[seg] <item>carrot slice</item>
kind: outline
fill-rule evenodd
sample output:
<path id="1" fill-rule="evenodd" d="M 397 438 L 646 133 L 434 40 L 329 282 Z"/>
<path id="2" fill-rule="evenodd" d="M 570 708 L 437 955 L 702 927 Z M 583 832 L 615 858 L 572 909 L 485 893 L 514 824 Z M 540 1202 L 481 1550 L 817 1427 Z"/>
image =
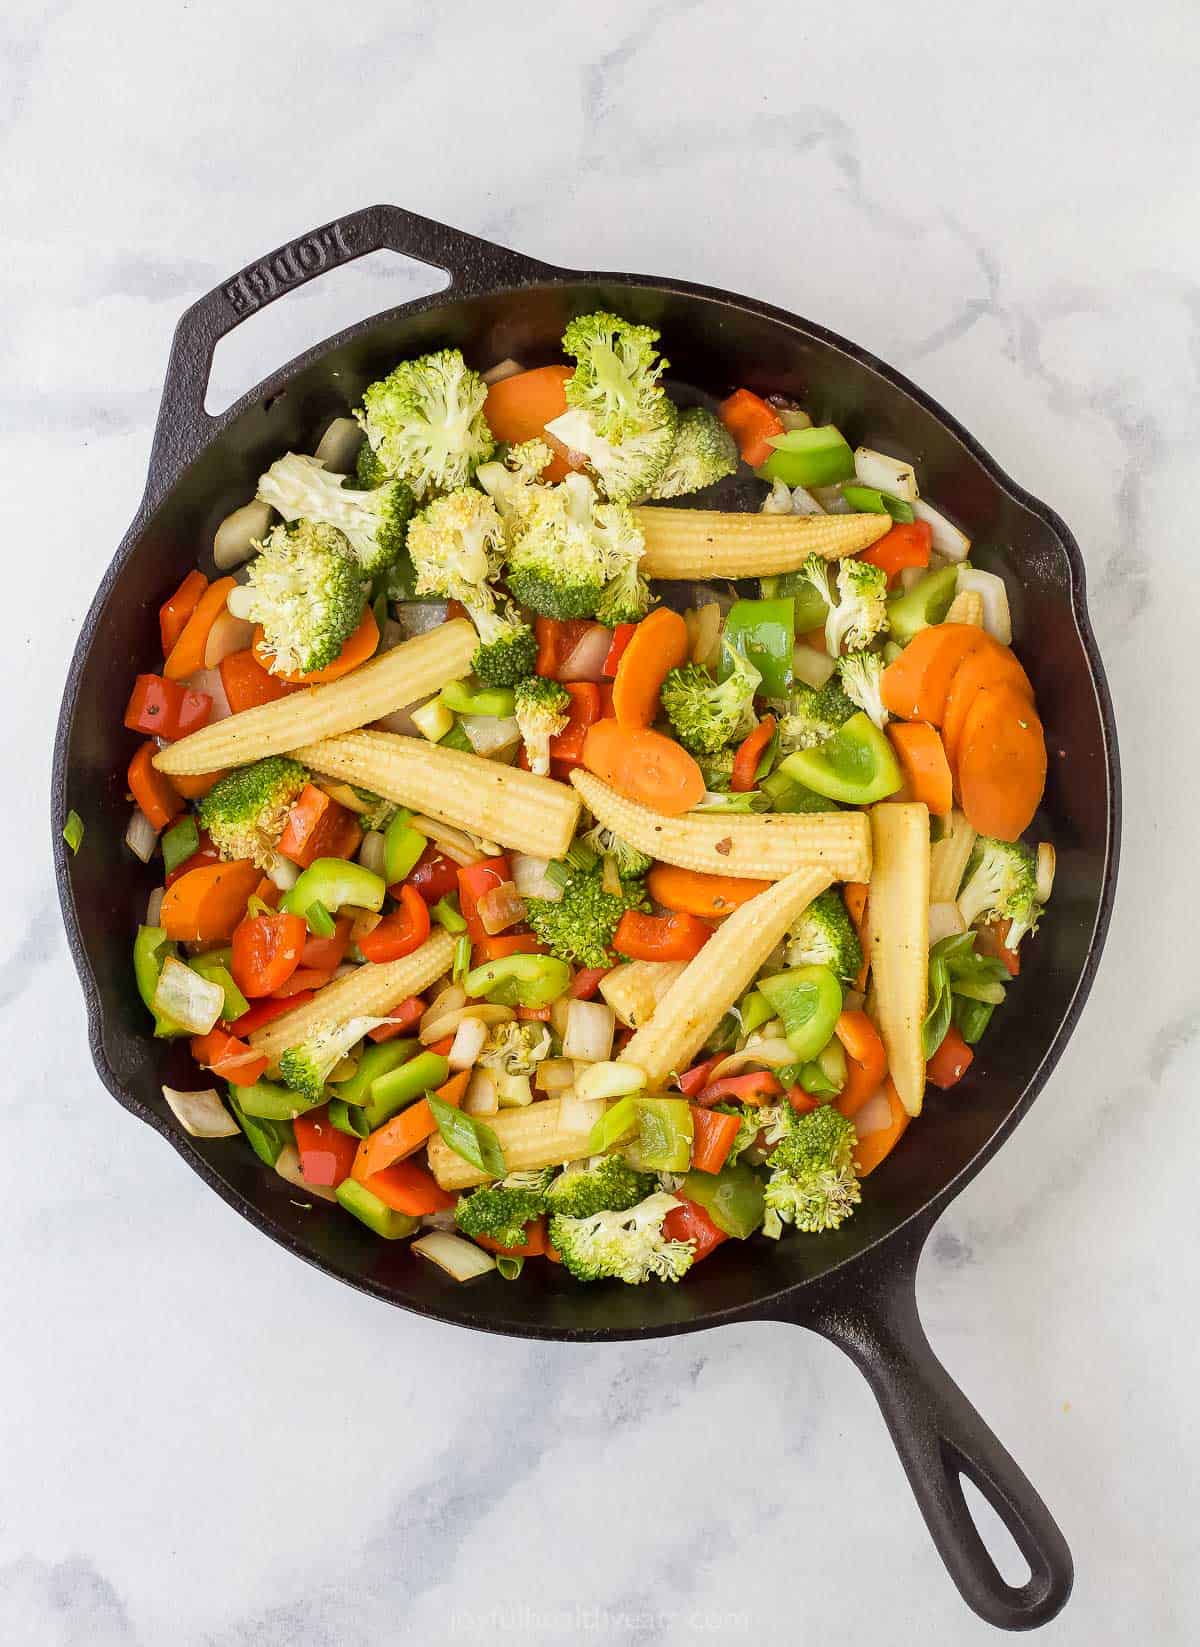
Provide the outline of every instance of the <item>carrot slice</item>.
<path id="1" fill-rule="evenodd" d="M 886 1073 L 887 1063 L 885 1048 L 877 1029 L 867 1014 L 860 1010 L 845 1010 L 839 1017 L 834 1031 L 847 1056 L 847 1078 L 834 1106 L 845 1116 L 852 1119 L 877 1092 Z"/>
<path id="2" fill-rule="evenodd" d="M 623 729 L 643 728 L 651 725 L 658 711 L 660 687 L 670 670 L 683 664 L 689 656 L 689 643 L 687 627 L 681 615 L 670 608 L 659 607 L 640 622 L 625 648 L 618 665 L 613 687 L 613 701 L 616 720 Z"/>
<path id="3" fill-rule="evenodd" d="M 183 810 L 182 800 L 172 781 L 154 767 L 153 758 L 159 748 L 153 740 L 147 740 L 138 749 L 128 767 L 127 780 L 134 799 L 155 829 L 161 830 Z"/>
<path id="4" fill-rule="evenodd" d="M 1042 797 L 1047 769 L 1047 757 L 1042 724 L 1026 694 L 1010 686 L 1000 686 L 979 692 L 965 722 L 959 751 L 957 773 L 963 810 L 969 824 L 980 834 L 1014 842 L 1029 827 Z"/>
<path id="5" fill-rule="evenodd" d="M 209 773 L 197 774 L 172 774 L 171 782 L 180 795 L 187 799 L 198 799 L 206 795 L 220 778 L 224 776 L 229 769 L 220 769 Z"/>
<path id="6" fill-rule="evenodd" d="M 204 667 L 205 650 L 209 634 L 218 616 L 224 611 L 228 594 L 236 585 L 236 580 L 228 575 L 210 584 L 201 596 L 165 662 L 163 673 L 166 678 L 181 681 Z"/>
<path id="7" fill-rule="evenodd" d="M 260 870 L 247 859 L 199 867 L 184 874 L 167 889 L 162 902 L 160 924 L 172 940 L 187 942 L 225 941 L 232 938 L 233 931 L 245 914 L 247 901 L 259 884 Z"/>
<path id="8" fill-rule="evenodd" d="M 858 936 L 863 954 L 863 960 L 858 974 L 854 981 L 854 989 L 860 992 L 864 991 L 870 967 L 870 945 L 868 925 L 869 887 L 867 883 L 849 882 L 844 884 L 843 893 L 844 901 Z"/>
<path id="9" fill-rule="evenodd" d="M 274 701 L 295 691 L 296 687 L 276 676 L 263 666 L 251 647 L 226 655 L 217 667 L 231 712 L 237 714 L 264 703 Z"/>
<path id="10" fill-rule="evenodd" d="M 667 909 L 708 919 L 721 918 L 770 887 L 770 882 L 735 878 L 692 871 L 660 862 L 651 869 L 647 878 L 647 887 L 653 900 Z"/>
<path id="11" fill-rule="evenodd" d="M 995 644 L 982 629 L 971 625 L 944 623 L 919 631 L 896 660 L 885 669 L 882 676 L 882 696 L 885 707 L 894 715 L 906 720 L 922 720 L 941 726 L 950 685 L 960 665 L 973 653 Z"/>
<path id="12" fill-rule="evenodd" d="M 160 635 L 164 659 L 172 651 L 208 586 L 208 578 L 195 568 L 187 574 L 178 588 L 160 608 Z"/>
<path id="13" fill-rule="evenodd" d="M 1033 688 L 1025 672 L 1010 649 L 990 640 L 988 645 L 967 657 L 956 672 L 947 696 L 942 723 L 943 742 L 952 770 L 956 768 L 961 738 L 968 715 L 980 692 L 1004 685 L 1019 691 L 1032 706 L 1034 699 Z"/>
<path id="14" fill-rule="evenodd" d="M 753 468 L 766 462 L 775 449 L 769 444 L 770 438 L 784 433 L 784 425 L 776 412 L 757 395 L 745 388 L 740 388 L 718 406 L 718 415 L 736 441 L 743 460 Z"/>
<path id="15" fill-rule="evenodd" d="M 602 719 L 589 728 L 583 747 L 583 765 L 622 794 L 666 815 L 673 816 L 689 811 L 703 800 L 705 784 L 702 772 L 693 757 L 673 740 L 648 728 L 623 729 L 615 719 Z"/>
<path id="16" fill-rule="evenodd" d="M 555 454 L 552 462 L 543 470 L 541 478 L 547 482 L 560 482 L 570 470 L 567 446 L 545 431 L 545 425 L 566 411 L 565 383 L 573 374 L 573 369 L 562 365 L 550 365 L 521 372 L 490 385 L 484 407 L 487 424 L 498 441 L 516 444 L 535 438 L 543 439 Z"/>
<path id="17" fill-rule="evenodd" d="M 438 1129 L 427 1100 L 422 1097 L 370 1134 L 359 1146 L 351 1174 L 362 1183 L 375 1173 L 416 1152 Z M 464 1071 L 452 1077 L 435 1095 L 454 1107 L 460 1106 L 470 1079 L 471 1071 Z"/>
<path id="18" fill-rule="evenodd" d="M 932 815 L 942 817 L 948 816 L 953 807 L 953 786 L 951 772 L 941 738 L 936 728 L 924 722 L 895 721 L 888 724 L 887 734 L 896 753 L 912 799 L 925 803 Z"/>
<path id="19" fill-rule="evenodd" d="M 890 1076 L 885 1079 L 883 1090 L 889 1109 L 889 1119 L 883 1127 L 873 1129 L 859 1139 L 854 1151 L 854 1163 L 860 1179 L 872 1172 L 893 1149 L 905 1132 L 910 1118 L 904 1108 Z"/>
<path id="20" fill-rule="evenodd" d="M 343 676 L 373 656 L 379 644 L 379 629 L 371 607 L 366 605 L 358 626 L 345 642 L 337 658 L 324 668 L 308 672 L 276 672 L 280 680 L 295 685 L 315 685 L 327 683 Z M 257 626 L 254 633 L 253 650 L 259 662 L 265 667 L 269 667 L 272 654 L 263 650 L 265 637 L 261 626 Z"/>

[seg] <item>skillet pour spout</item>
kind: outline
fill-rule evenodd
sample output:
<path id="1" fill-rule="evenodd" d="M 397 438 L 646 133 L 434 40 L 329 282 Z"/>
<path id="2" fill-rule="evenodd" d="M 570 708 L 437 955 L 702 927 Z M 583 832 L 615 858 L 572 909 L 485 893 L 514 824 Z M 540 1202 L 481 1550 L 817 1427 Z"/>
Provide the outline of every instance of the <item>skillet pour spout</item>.
<path id="1" fill-rule="evenodd" d="M 920 1250 L 936 1219 L 1031 1107 L 1075 1026 L 1100 958 L 1115 887 L 1120 825 L 1119 765 L 1111 702 L 1087 616 L 1081 552 L 1059 516 L 1015 484 L 949 414 L 889 366 L 808 320 L 736 294 L 665 278 L 559 270 L 387 204 L 352 212 L 260 258 L 194 304 L 182 318 L 173 343 L 143 501 L 103 580 L 82 629 L 64 693 L 53 764 L 52 820 L 60 901 L 86 1004 L 90 1047 L 101 1080 L 122 1106 L 151 1125 L 228 1204 L 287 1250 L 351 1285 L 417 1314 L 480 1330 L 577 1343 L 677 1334 L 749 1319 L 792 1320 L 838 1343 L 870 1382 L 934 1540 L 966 1603 L 1001 1629 L 1033 1628 L 1054 1617 L 1069 1596 L 1073 1569 L 1065 1541 L 1034 1488 L 933 1356 L 917 1316 L 914 1279 Z M 285 450 L 310 451 L 327 423 L 357 403 L 365 386 L 406 356 L 455 345 L 480 369 L 511 356 L 531 366 L 555 359 L 566 320 L 601 306 L 661 329 L 672 364 L 672 392 L 709 405 L 737 386 L 793 396 L 860 442 L 917 464 L 930 497 L 973 535 L 972 561 L 1006 579 L 1020 656 L 1034 683 L 1051 753 L 1051 774 L 1037 825 L 1059 852 L 1054 908 L 969 1073 L 952 1094 L 930 1093 L 920 1128 L 874 1172 L 855 1218 L 821 1239 L 732 1242 L 681 1286 L 579 1287 L 553 1265 L 528 1266 L 518 1287 L 490 1275 L 463 1286 L 323 1204 L 296 1206 L 293 1190 L 236 1142 L 191 1139 L 179 1129 L 160 1092 L 195 1077 L 183 1048 L 151 1039 L 129 962 L 130 935 L 143 913 L 153 874 L 122 848 L 128 809 L 122 777 L 131 752 L 120 716 L 132 672 L 157 668 L 146 618 L 177 585 L 223 517 L 254 495 L 259 474 Z M 214 345 L 249 315 L 346 260 L 387 248 L 447 272 L 446 289 L 358 323 L 288 362 L 218 417 L 204 411 Z M 1007 1585 L 983 1545 L 962 1492 L 963 1477 L 976 1485 L 1003 1519 L 1031 1567 L 1025 1585 Z M 714 506 L 756 508 L 760 483 L 733 476 Z M 59 836 L 68 808 L 84 817 L 87 845 L 73 859 Z"/>

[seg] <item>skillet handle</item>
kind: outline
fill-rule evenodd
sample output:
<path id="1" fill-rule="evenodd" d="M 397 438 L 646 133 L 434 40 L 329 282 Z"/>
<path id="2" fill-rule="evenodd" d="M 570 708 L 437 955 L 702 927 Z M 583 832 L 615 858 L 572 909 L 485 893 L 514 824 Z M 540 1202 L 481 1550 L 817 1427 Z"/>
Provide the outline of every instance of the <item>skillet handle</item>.
<path id="1" fill-rule="evenodd" d="M 543 280 L 557 272 L 539 262 L 396 206 L 380 203 L 352 212 L 293 240 L 251 263 L 192 305 L 182 316 L 173 339 L 150 460 L 151 488 L 158 491 L 160 478 L 177 472 L 195 457 L 220 422 L 205 411 L 204 401 L 215 345 L 244 319 L 326 271 L 384 248 L 446 271 L 451 282 L 439 301 L 505 285 L 520 286 Z"/>
<path id="2" fill-rule="evenodd" d="M 844 1351 L 863 1372 L 877 1400 L 932 1538 L 963 1599 L 980 1617 L 996 1627 L 1013 1630 L 1036 1628 L 1052 1619 L 1067 1602 L 1073 1583 L 1073 1561 L 1064 1537 L 1032 1484 L 946 1371 L 928 1343 L 918 1314 L 915 1286 L 916 1269 L 926 1230 L 902 1246 L 894 1262 L 863 1266 L 861 1277 L 838 1280 L 809 1303 L 802 1293 L 792 1319 L 821 1334 Z M 971 1481 L 1001 1518 L 1031 1569 L 1028 1581 L 1016 1587 L 1004 1581 L 978 1532 L 962 1490 L 960 1475 Z"/>

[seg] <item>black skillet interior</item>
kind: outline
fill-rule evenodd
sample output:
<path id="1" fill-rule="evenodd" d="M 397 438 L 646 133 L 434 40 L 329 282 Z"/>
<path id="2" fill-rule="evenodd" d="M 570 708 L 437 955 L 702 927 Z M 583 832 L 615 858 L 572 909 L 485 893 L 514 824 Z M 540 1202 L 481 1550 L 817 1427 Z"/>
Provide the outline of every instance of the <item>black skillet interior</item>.
<path id="1" fill-rule="evenodd" d="M 1015 487 L 943 411 L 881 363 L 811 324 L 744 299 L 679 283 L 551 270 L 391 208 L 369 208 L 264 260 L 189 311 L 177 334 L 145 501 L 99 592 L 71 668 L 56 754 L 55 828 L 72 805 L 87 824 L 85 848 L 75 860 L 57 849 L 66 921 L 88 1002 L 92 1046 L 101 1078 L 121 1103 L 156 1127 L 237 1210 L 301 1257 L 388 1301 L 453 1322 L 506 1333 L 581 1340 L 686 1331 L 752 1315 L 804 1318 L 806 1297 L 827 1299 L 833 1271 L 862 1278 L 860 1258 L 906 1226 L 920 1235 L 1033 1099 L 1068 1034 L 1097 960 L 1115 875 L 1117 784 L 1115 741 L 1106 691 L 1084 611 L 1082 562 L 1067 529 L 1051 512 Z M 381 1243 L 335 1207 L 298 1208 L 295 1193 L 236 1141 L 200 1142 L 183 1137 L 165 1107 L 159 1085 L 195 1081 L 185 1049 L 152 1042 L 130 970 L 130 938 L 157 875 L 137 864 L 121 843 L 129 809 L 123 774 L 134 743 L 119 719 L 133 673 L 158 667 L 156 608 L 198 558 L 205 569 L 216 523 L 253 494 L 258 474 L 285 449 L 310 450 L 327 421 L 357 404 L 362 388 L 403 356 L 455 344 L 481 369 L 511 355 L 530 365 L 556 358 L 564 320 L 601 304 L 661 328 L 673 386 L 692 399 L 724 395 L 736 384 L 794 395 L 820 420 L 835 421 L 849 437 L 917 463 L 924 493 L 969 531 L 975 563 L 1005 575 L 1013 607 L 1017 649 L 1035 684 L 1050 751 L 1050 775 L 1038 829 L 1060 853 L 1053 908 L 967 1078 L 950 1096 L 931 1091 L 920 1124 L 868 1183 L 862 1208 L 843 1230 L 821 1238 L 731 1243 L 680 1287 L 576 1287 L 555 1266 L 530 1266 L 516 1286 L 493 1276 L 461 1288 L 402 1246 Z M 246 311 L 332 263 L 387 243 L 452 271 L 449 291 L 362 323 L 294 361 L 215 421 L 201 411 L 212 343 Z M 724 501 L 745 506 L 762 488 L 745 476 Z"/>

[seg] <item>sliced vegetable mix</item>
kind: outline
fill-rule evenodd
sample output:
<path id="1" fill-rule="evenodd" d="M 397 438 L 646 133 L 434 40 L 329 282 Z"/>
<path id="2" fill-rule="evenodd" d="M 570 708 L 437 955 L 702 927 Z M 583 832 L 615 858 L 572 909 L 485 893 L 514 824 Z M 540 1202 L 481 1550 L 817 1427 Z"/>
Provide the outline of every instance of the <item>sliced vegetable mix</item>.
<path id="1" fill-rule="evenodd" d="M 823 409 L 734 384 L 716 407 L 675 405 L 654 328 L 599 311 L 568 324 L 561 363 L 478 372 L 454 347 L 401 363 L 309 454 L 282 453 L 216 534 L 217 577 L 192 569 L 165 584 L 151 642 L 126 704 L 129 846 L 157 878 L 133 942 L 133 979 L 156 1038 L 185 1040 L 198 1071 L 195 1091 L 163 1087 L 170 1114 L 196 1138 L 244 1137 L 261 1163 L 312 1196 L 313 1216 L 355 1218 L 364 1240 L 412 1241 L 449 1284 L 497 1285 L 547 1261 L 579 1283 L 677 1281 L 729 1241 L 809 1240 L 853 1217 L 865 1180 L 901 1144 L 929 1086 L 969 1105 L 984 1036 L 1014 990 L 1054 888 L 1054 847 L 1021 840 L 1037 815 L 1048 762 L 1034 686 L 1016 653 L 1005 577 L 972 565 L 966 533 L 922 498 L 912 461 L 850 442 Z M 762 511 L 721 511 L 717 485 L 744 465 L 762 481 Z M 71 810 L 62 838 L 77 853 L 85 827 Z"/>

